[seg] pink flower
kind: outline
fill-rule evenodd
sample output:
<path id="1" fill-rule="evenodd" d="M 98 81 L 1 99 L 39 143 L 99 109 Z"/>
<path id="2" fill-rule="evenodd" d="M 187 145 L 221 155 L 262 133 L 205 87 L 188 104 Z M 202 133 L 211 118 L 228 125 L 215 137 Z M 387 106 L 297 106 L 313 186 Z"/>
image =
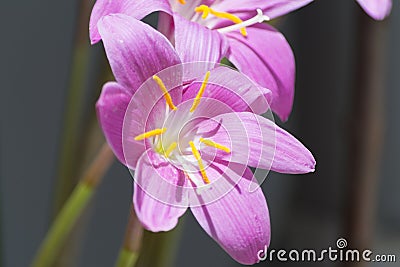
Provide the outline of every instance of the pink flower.
<path id="1" fill-rule="evenodd" d="M 98 27 L 116 82 L 109 82 L 105 84 L 96 106 L 100 123 L 106 138 L 118 159 L 129 168 L 134 170 L 134 193 L 133 200 L 136 213 L 145 228 L 151 231 L 168 231 L 175 227 L 179 218 L 189 208 L 203 229 L 235 260 L 244 264 L 253 264 L 258 261 L 257 252 L 270 244 L 270 226 L 267 202 L 259 186 L 251 187 L 258 183 L 247 165 L 287 173 L 305 173 L 314 171 L 315 161 L 311 153 L 294 137 L 271 121 L 259 115 L 266 112 L 269 106 L 265 101 L 272 92 L 254 85 L 249 79 L 238 72 L 225 67 L 214 67 L 215 64 L 181 64 L 180 58 L 168 40 L 164 36 L 147 25 L 129 16 L 121 14 L 107 15 L 99 20 Z"/>
<path id="2" fill-rule="evenodd" d="M 369 16 L 376 20 L 382 20 L 387 17 L 390 13 L 392 6 L 392 0 L 356 0 Z"/>
<path id="3" fill-rule="evenodd" d="M 292 108 L 294 93 L 295 71 L 295 63 L 292 50 L 283 35 L 271 26 L 260 22 L 278 17 L 312 2 L 311 0 L 176 0 L 97 0 L 92 12 L 90 23 L 90 37 L 93 44 L 101 39 L 97 29 L 97 22 L 102 16 L 113 13 L 121 13 L 140 19 L 154 11 L 161 11 L 158 29 L 166 35 L 175 45 L 177 51 L 183 62 L 205 61 L 210 62 L 219 62 L 223 57 L 227 57 L 238 69 L 263 87 L 272 90 L 272 98 L 271 108 L 283 120 L 287 120 Z"/>

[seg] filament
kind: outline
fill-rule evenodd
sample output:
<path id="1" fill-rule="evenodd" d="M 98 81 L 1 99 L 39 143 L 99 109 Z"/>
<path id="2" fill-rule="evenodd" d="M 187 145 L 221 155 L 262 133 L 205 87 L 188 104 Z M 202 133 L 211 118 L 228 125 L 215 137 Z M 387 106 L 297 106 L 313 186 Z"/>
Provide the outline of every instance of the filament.
<path id="1" fill-rule="evenodd" d="M 202 12 L 202 19 L 206 19 L 207 18 L 209 14 L 211 14 L 219 18 L 227 19 L 235 23 L 236 24 L 241 24 L 243 21 L 238 17 L 232 14 L 226 12 L 222 12 L 216 11 L 208 6 L 206 5 L 201 5 L 195 8 L 195 12 Z M 243 36 L 247 36 L 247 32 L 245 28 L 246 27 L 239 27 L 240 31 Z"/>
<path id="2" fill-rule="evenodd" d="M 165 86 L 161 79 L 156 75 L 153 75 L 153 79 L 158 85 L 164 94 L 164 95 L 166 102 L 170 108 L 171 110 L 175 110 L 178 108 L 173 104 L 171 96 Z"/>
<path id="3" fill-rule="evenodd" d="M 255 24 L 265 22 L 263 21 L 268 21 L 271 19 L 266 15 L 264 15 L 262 10 L 261 9 L 257 9 L 257 15 L 250 19 L 237 24 L 233 25 L 218 29 L 219 32 L 224 33 L 230 32 L 233 31 L 240 29 L 244 28 L 242 27 L 247 27 Z"/>
<path id="4" fill-rule="evenodd" d="M 190 141 L 189 143 L 193 154 L 196 159 L 198 162 L 199 167 L 203 180 L 207 185 L 208 183 L 209 185 L 210 181 L 207 176 L 205 170 L 200 154 L 194 144 L 193 141 Z"/>
<path id="5" fill-rule="evenodd" d="M 134 140 L 138 141 L 143 140 L 150 137 L 160 135 L 164 133 L 167 129 L 166 128 L 162 128 L 160 129 L 156 129 L 146 132 L 135 137 Z"/>
<path id="6" fill-rule="evenodd" d="M 202 96 L 206 87 L 210 75 L 210 71 L 207 71 L 207 72 L 200 88 L 199 91 L 196 96 L 191 107 L 190 112 L 196 111 L 195 110 L 199 104 Z"/>
<path id="7" fill-rule="evenodd" d="M 205 145 L 219 149 L 227 153 L 230 153 L 231 151 L 228 147 L 224 146 L 213 141 L 208 139 L 200 138 L 200 142 L 204 143 Z"/>

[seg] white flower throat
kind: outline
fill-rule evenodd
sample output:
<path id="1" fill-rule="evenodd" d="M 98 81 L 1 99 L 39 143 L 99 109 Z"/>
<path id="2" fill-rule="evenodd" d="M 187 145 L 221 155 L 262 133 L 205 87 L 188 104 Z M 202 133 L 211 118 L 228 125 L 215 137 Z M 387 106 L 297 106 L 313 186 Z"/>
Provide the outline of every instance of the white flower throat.
<path id="1" fill-rule="evenodd" d="M 182 166 L 182 167 L 186 175 L 190 180 L 190 175 L 186 170 L 190 170 L 189 166 L 191 162 L 188 157 L 194 158 L 197 163 L 197 167 L 201 174 L 204 183 L 209 185 L 210 181 L 205 170 L 206 169 L 200 152 L 200 146 L 203 145 L 223 151 L 226 153 L 231 153 L 230 148 L 215 142 L 209 139 L 198 136 L 190 129 L 181 136 L 181 132 L 185 125 L 191 122 L 192 114 L 200 104 L 202 97 L 207 85 L 210 74 L 208 70 L 195 98 L 194 99 L 189 111 L 187 109 L 179 110 L 174 104 L 170 94 L 162 81 L 158 76 L 154 75 L 153 79 L 162 91 L 167 105 L 166 105 L 170 112 L 175 112 L 176 116 L 172 116 L 172 120 L 168 121 L 168 118 L 165 122 L 166 127 L 154 129 L 138 135 L 134 139 L 137 141 L 148 139 L 151 141 L 153 150 L 167 159 Z M 197 180 L 191 179 L 198 187 L 199 185 Z M 176 115 L 176 112 L 183 112 L 183 114 Z M 192 132 L 191 134 L 187 134 L 187 132 Z"/>

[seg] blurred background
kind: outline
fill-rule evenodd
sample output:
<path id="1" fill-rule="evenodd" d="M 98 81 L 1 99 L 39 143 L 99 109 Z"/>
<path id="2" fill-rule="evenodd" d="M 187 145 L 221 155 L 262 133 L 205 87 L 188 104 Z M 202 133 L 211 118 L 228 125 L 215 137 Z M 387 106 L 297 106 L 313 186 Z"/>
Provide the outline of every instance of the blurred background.
<path id="1" fill-rule="evenodd" d="M 362 264 L 334 262 L 302 263 L 262 262 L 256 266 L 397 266 L 400 259 L 400 153 L 400 74 L 400 7 L 395 0 L 391 16 L 383 22 L 376 22 L 369 18 L 355 2 L 347 0 L 325 1 L 320 0 L 277 21 L 277 27 L 285 34 L 295 53 L 297 64 L 296 92 L 293 111 L 288 123 L 281 124 L 310 148 L 317 160 L 316 173 L 304 175 L 286 175 L 271 173 L 262 186 L 269 204 L 272 229 L 271 248 L 288 250 L 310 248 L 318 250 L 336 246 L 336 240 L 341 237 L 348 241 L 348 248 L 370 249 L 375 253 L 397 255 L 397 263 Z M 88 19 L 93 1 L 60 1 L 39 0 L 35 1 L 1 1 L 1 51 L 1 150 L 1 240 L 0 265 L 6 267 L 29 266 L 49 226 L 89 162 L 97 152 L 103 140 L 94 112 L 94 104 L 105 81 L 112 80 L 101 44 L 91 47 L 88 38 Z M 131 203 L 132 180 L 127 169 L 115 161 L 101 183 L 85 215 L 81 218 L 62 253 L 54 266 L 113 266 L 123 239 Z M 231 267 L 238 266 L 198 225 L 189 211 L 173 232 L 160 234 L 144 233 L 143 252 L 137 266 L 193 266 L 210 266 Z M 147 21 L 154 22 L 157 16 L 150 16 Z"/>

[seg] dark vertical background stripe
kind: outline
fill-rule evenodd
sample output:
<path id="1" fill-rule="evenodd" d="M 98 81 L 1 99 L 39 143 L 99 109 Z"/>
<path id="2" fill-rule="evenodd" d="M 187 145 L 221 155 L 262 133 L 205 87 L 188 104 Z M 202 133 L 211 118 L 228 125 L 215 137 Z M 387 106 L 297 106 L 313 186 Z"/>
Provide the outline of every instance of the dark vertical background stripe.
<path id="1" fill-rule="evenodd" d="M 77 15 L 78 1 L 60 1 L 39 0 L 35 1 L 1 1 L 0 24 L 1 130 L 1 185 L 1 217 L 2 267 L 28 266 L 48 227 L 52 213 L 56 168 L 65 100 L 67 93 Z M 317 160 L 317 173 L 299 176 L 271 174 L 262 186 L 270 205 L 273 248 L 324 248 L 335 245 L 336 240 L 344 233 L 346 178 L 345 172 L 348 158 L 347 136 L 349 128 L 348 115 L 351 108 L 350 96 L 355 77 L 356 27 L 356 18 L 362 11 L 354 1 L 347 0 L 319 1 L 282 19 L 278 28 L 283 31 L 293 48 L 297 62 L 297 75 L 294 111 L 284 127 L 292 132 L 314 152 Z M 400 74 L 400 7 L 395 0 L 394 9 L 390 18 L 386 21 L 389 33 L 385 99 L 386 126 L 384 130 L 384 147 L 378 183 L 377 214 L 372 248 L 382 253 L 394 253 L 400 250 L 400 208 L 399 204 L 400 172 L 399 156 L 400 146 Z M 112 266 L 123 238 L 132 192 L 132 179 L 124 167 L 117 163 L 112 167 L 96 195 L 91 207 L 87 230 L 84 234 L 78 266 Z M 231 259 L 209 238 L 189 213 L 178 226 L 182 232 L 174 266 L 240 266 Z M 102 55 L 101 45 L 96 45 L 92 65 L 95 70 Z M 302 266 L 333 266 L 332 262 L 313 264 L 303 262 Z M 270 265 L 262 262 L 260 266 L 295 265 L 274 262 Z"/>

